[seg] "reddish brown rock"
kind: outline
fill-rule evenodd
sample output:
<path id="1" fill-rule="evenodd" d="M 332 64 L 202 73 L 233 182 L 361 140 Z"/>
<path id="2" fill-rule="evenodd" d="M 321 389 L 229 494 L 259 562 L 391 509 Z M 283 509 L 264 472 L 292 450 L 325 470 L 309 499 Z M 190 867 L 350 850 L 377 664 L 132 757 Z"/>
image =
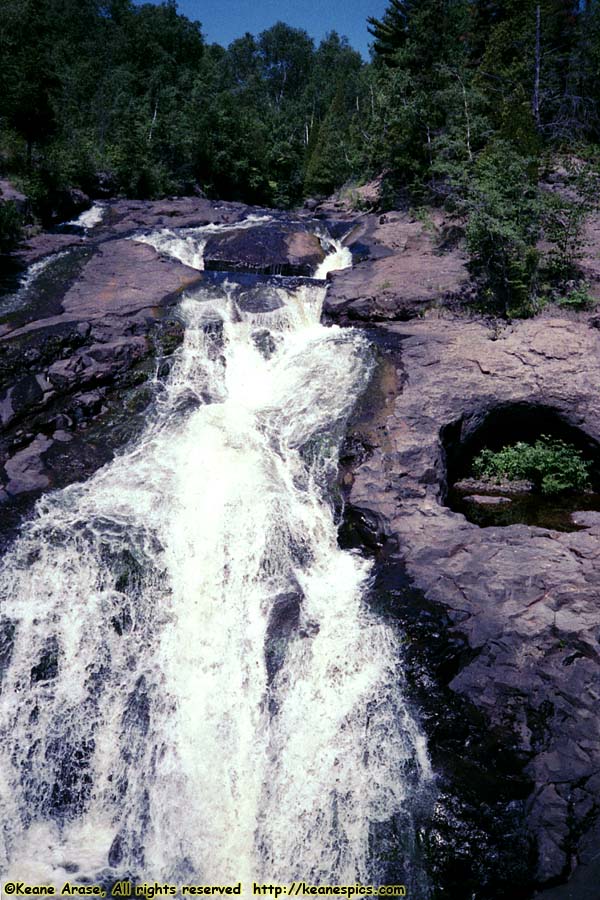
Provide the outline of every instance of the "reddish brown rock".
<path id="1" fill-rule="evenodd" d="M 388 344 L 396 340 L 394 363 L 396 391 L 380 398 L 380 411 L 357 425 L 352 439 L 366 449 L 355 465 L 347 502 L 363 519 L 397 542 L 398 552 L 415 586 L 449 615 L 453 633 L 466 640 L 468 648 L 448 687 L 483 711 L 491 729 L 503 734 L 525 761 L 523 773 L 534 784 L 527 803 L 527 823 L 537 854 L 534 872 L 540 884 L 567 876 L 579 864 L 587 864 L 600 837 L 600 726 L 596 710 L 600 689 L 600 529 L 593 514 L 583 530 L 567 533 L 522 525 L 480 528 L 446 506 L 447 461 L 481 429 L 493 425 L 508 437 L 513 423 L 539 421 L 540 430 L 558 424 L 597 453 L 600 442 L 600 335 L 588 318 L 545 316 L 498 329 L 446 315 L 384 326 Z"/>
<path id="2" fill-rule="evenodd" d="M 404 213 L 395 212 L 380 216 L 370 214 L 362 217 L 351 237 L 352 241 L 365 245 L 368 250 L 368 258 L 356 263 L 353 268 L 332 274 L 324 312 L 330 320 L 344 324 L 385 321 L 406 320 L 421 314 L 428 308 L 439 305 L 464 293 L 469 284 L 465 253 L 459 249 L 437 250 L 445 225 L 439 214 L 430 222 L 424 223 Z"/>
<path id="3" fill-rule="evenodd" d="M 277 223 L 245 230 L 233 231 L 214 235 L 209 238 L 204 249 L 204 264 L 206 270 L 213 270 L 256 273 L 269 275 L 306 276 L 310 277 L 326 256 L 318 237 L 314 234 L 290 225 Z"/>

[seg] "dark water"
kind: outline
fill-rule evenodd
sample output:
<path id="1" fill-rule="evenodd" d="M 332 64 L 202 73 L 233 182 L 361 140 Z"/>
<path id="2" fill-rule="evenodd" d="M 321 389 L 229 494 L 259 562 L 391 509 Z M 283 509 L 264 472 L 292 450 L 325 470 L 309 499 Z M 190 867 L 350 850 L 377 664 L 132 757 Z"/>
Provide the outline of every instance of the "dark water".
<path id="1" fill-rule="evenodd" d="M 562 532 L 570 532 L 582 530 L 584 526 L 576 525 L 572 519 L 572 514 L 577 511 L 600 511 L 600 493 L 587 492 L 567 494 L 559 496 L 546 496 L 535 493 L 518 493 L 512 494 L 506 491 L 462 489 L 452 488 L 448 497 L 448 506 L 455 511 L 463 514 L 471 522 L 482 527 L 500 527 L 518 524 L 523 524 L 550 529 Z M 503 497 L 510 499 L 511 503 L 481 504 L 469 499 L 475 493 L 480 496 Z"/>
<path id="2" fill-rule="evenodd" d="M 5 282 L 6 291 L 0 294 L 0 324 L 10 322 L 17 327 L 37 319 L 58 314 L 62 308 L 61 301 L 66 291 L 76 279 L 93 252 L 90 247 L 77 246 L 66 249 L 47 257 L 32 265 L 25 274 L 21 273 L 19 278 L 13 272 L 13 277 Z"/>

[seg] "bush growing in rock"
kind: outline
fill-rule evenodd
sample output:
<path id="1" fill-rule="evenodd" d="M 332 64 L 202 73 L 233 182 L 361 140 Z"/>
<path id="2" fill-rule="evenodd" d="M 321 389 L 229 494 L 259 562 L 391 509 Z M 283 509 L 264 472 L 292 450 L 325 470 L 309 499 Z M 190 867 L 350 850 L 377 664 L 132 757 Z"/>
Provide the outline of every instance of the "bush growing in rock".
<path id="1" fill-rule="evenodd" d="M 584 311 L 588 309 L 592 306 L 594 301 L 585 284 L 576 287 L 557 301 L 559 305 L 567 309 L 572 309 L 576 311 Z"/>
<path id="2" fill-rule="evenodd" d="M 18 243 L 22 235 L 22 218 L 17 208 L 16 204 L 12 201 L 0 202 L 0 252 L 5 252 L 9 250 Z"/>
<path id="3" fill-rule="evenodd" d="M 542 435 L 534 444 L 519 442 L 496 451 L 485 449 L 473 460 L 473 471 L 476 477 L 485 478 L 496 481 L 506 479 L 510 481 L 524 479 L 533 482 L 536 489 L 547 495 L 553 495 L 573 491 L 582 491 L 590 486 L 590 463 L 583 459 L 581 452 L 572 445 L 561 440 Z"/>
<path id="4" fill-rule="evenodd" d="M 564 157 L 558 161 L 562 166 L 556 176 L 563 181 L 559 189 L 542 191 L 543 205 L 543 227 L 545 238 L 551 243 L 544 262 L 545 274 L 550 280 L 559 285 L 565 285 L 569 280 L 578 275 L 578 266 L 583 256 L 586 243 L 585 226 L 587 219 L 598 207 L 598 175 L 591 165 L 576 158 Z"/>
<path id="5" fill-rule="evenodd" d="M 467 219 L 466 235 L 472 270 L 482 283 L 485 306 L 510 317 L 526 317 L 536 312 L 539 253 L 537 247 L 541 226 L 542 211 L 537 183 L 537 170 L 535 160 L 520 155 L 508 141 L 498 141 L 481 154 L 471 176 L 463 186 L 464 196 L 457 204 Z"/>

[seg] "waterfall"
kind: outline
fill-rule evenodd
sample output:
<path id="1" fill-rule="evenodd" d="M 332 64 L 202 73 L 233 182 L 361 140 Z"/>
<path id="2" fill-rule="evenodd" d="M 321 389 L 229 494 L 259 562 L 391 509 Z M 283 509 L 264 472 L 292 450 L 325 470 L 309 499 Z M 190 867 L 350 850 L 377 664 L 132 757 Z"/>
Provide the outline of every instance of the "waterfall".
<path id="1" fill-rule="evenodd" d="M 340 241 L 336 240 L 332 242 L 332 250 L 317 269 L 314 278 L 325 280 L 330 272 L 336 271 L 348 268 L 352 266 L 352 253 L 349 248 L 343 246 Z"/>
<path id="2" fill-rule="evenodd" d="M 148 244 L 159 252 L 176 259 L 189 267 L 204 271 L 204 250 L 210 235 L 230 231 L 237 231 L 255 228 L 258 225 L 265 224 L 273 220 L 270 215 L 250 215 L 239 222 L 233 223 L 212 223 L 202 226 L 175 229 L 166 228 L 146 234 L 142 233 L 135 235 L 131 239 L 139 242 Z"/>
<path id="3" fill-rule="evenodd" d="M 332 496 L 340 445 L 352 406 L 369 379 L 373 363 L 368 342 L 357 332 L 319 325 L 325 286 L 316 283 L 286 288 L 284 279 L 250 296 L 234 285 L 202 288 L 182 299 L 180 311 L 186 334 L 165 383 L 157 380 L 155 406 L 141 438 L 88 480 L 42 497 L 0 566 L 0 810 L 0 868 L 6 877 L 38 884 L 131 877 L 212 884 L 248 882 L 367 883 L 378 878 L 370 836 L 373 826 L 410 813 L 411 804 L 431 775 L 424 739 L 405 701 L 398 635 L 365 602 L 371 563 L 338 547 Z"/>
<path id="4" fill-rule="evenodd" d="M 77 217 L 69 221 L 65 224 L 82 228 L 87 231 L 97 226 L 103 221 L 106 210 L 105 204 L 96 201 L 91 207 L 83 212 Z"/>

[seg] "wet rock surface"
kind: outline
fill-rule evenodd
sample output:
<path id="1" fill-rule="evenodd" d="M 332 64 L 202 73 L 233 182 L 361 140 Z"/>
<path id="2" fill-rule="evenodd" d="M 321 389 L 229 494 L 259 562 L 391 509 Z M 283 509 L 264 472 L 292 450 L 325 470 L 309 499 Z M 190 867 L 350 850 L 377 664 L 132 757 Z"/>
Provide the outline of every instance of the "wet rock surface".
<path id="1" fill-rule="evenodd" d="M 533 854 L 526 827 L 526 802 L 532 786 L 525 772 L 525 758 L 507 729 L 492 727 L 477 706 L 451 688 L 451 682 L 473 657 L 469 644 L 452 626 L 448 613 L 441 604 L 432 603 L 416 588 L 408 575 L 394 539 L 388 539 L 376 562 L 371 594 L 372 607 L 399 625 L 403 646 L 403 664 L 412 698 L 420 712 L 421 724 L 427 734 L 432 762 L 437 775 L 433 808 L 421 822 L 421 847 L 435 900 L 469 898 L 529 898 L 532 891 Z"/>
<path id="2" fill-rule="evenodd" d="M 298 629 L 300 618 L 300 613 L 303 596 L 300 589 L 277 595 L 273 600 L 269 618 L 268 630 L 265 641 L 265 658 L 269 682 L 271 683 L 284 662 L 286 647 L 293 635 Z"/>
<path id="3" fill-rule="evenodd" d="M 236 203 L 220 204 L 193 197 L 153 201 L 117 200 L 104 203 L 101 221 L 85 233 L 83 228 L 75 230 L 59 228 L 52 232 L 42 232 L 28 239 L 15 254 L 24 264 L 29 264 L 66 247 L 90 241 L 96 245 L 118 237 L 128 237 L 138 232 L 166 228 L 178 228 L 199 227 L 211 224 L 236 223 L 253 213 L 264 214 L 265 210 L 256 210 Z"/>
<path id="4" fill-rule="evenodd" d="M 233 272 L 250 272 L 270 275 L 311 276 L 325 257 L 325 253 L 317 236 L 297 229 L 286 231 L 284 226 L 275 224 L 246 230 L 235 231 L 210 237 L 204 249 L 204 262 L 206 270 L 223 270 Z"/>
<path id="5" fill-rule="evenodd" d="M 600 434 L 600 339 L 586 317 L 543 317 L 499 329 L 445 314 L 369 330 L 384 351 L 377 382 L 357 413 L 342 474 L 350 523 L 367 533 L 362 542 L 378 552 L 391 540 L 413 586 L 448 619 L 439 630 L 448 646 L 463 640 L 464 649 L 446 683 L 451 695 L 471 705 L 483 717 L 480 735 L 488 730 L 513 757 L 512 775 L 520 784 L 529 781 L 521 819 L 531 851 L 531 877 L 540 888 L 566 879 L 575 868 L 592 864 L 600 837 L 600 727 L 595 709 L 600 686 L 600 529 L 596 513 L 577 513 L 582 529 L 569 533 L 523 525 L 480 528 L 446 506 L 449 456 L 469 446 L 491 425 L 499 430 L 512 414 L 515 421 L 535 421 L 537 427 L 558 428 L 594 453 Z M 503 890 L 451 894 L 457 897 L 502 897 L 512 893 L 509 876 Z M 440 740 L 433 735 L 433 753 L 439 752 Z M 410 638 L 415 626 L 405 623 Z"/>
<path id="6" fill-rule="evenodd" d="M 348 244 L 353 252 L 355 264 L 352 269 L 332 274 L 324 311 L 328 320 L 342 324 L 357 324 L 407 320 L 423 314 L 427 309 L 460 297 L 469 290 L 469 278 L 466 266 L 467 258 L 463 251 L 457 247 L 442 249 L 447 226 L 442 217 L 436 214 L 432 219 L 424 222 L 407 213 L 394 212 L 381 215 L 372 213 L 358 217 L 356 226 L 349 237 Z"/>

